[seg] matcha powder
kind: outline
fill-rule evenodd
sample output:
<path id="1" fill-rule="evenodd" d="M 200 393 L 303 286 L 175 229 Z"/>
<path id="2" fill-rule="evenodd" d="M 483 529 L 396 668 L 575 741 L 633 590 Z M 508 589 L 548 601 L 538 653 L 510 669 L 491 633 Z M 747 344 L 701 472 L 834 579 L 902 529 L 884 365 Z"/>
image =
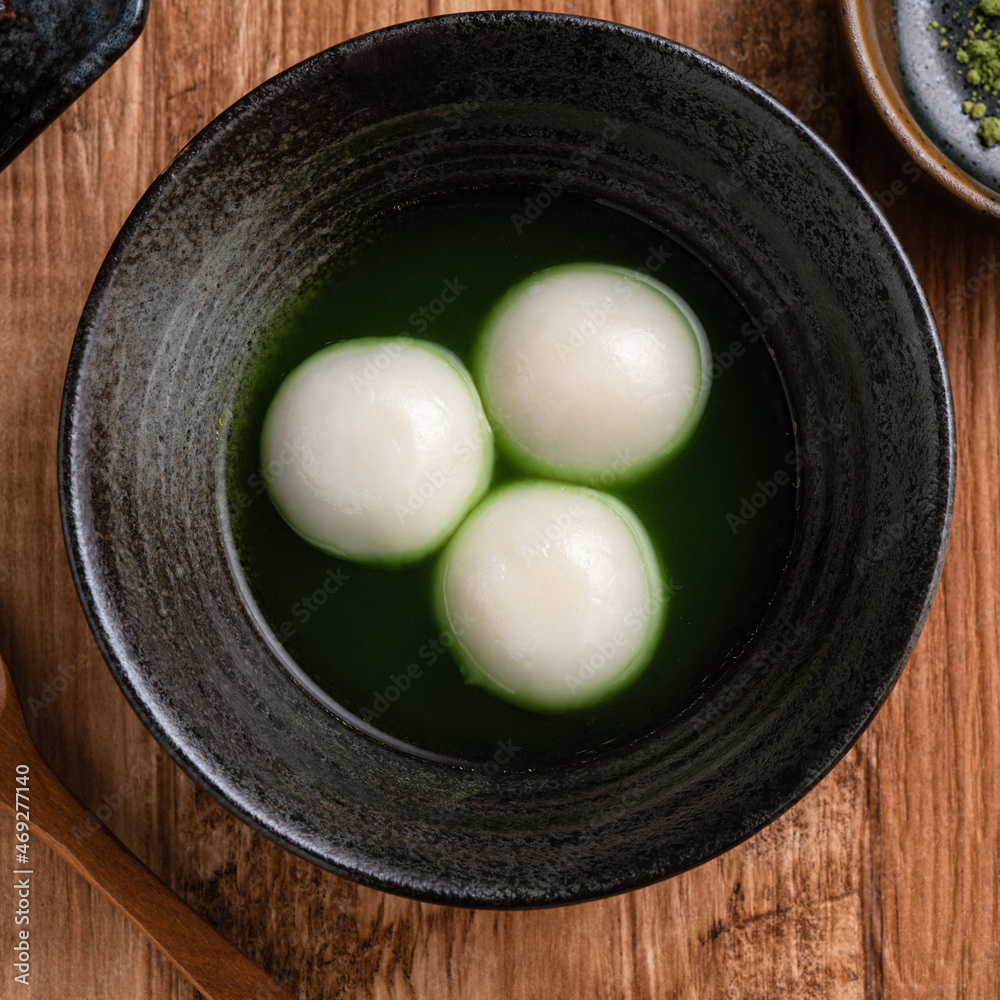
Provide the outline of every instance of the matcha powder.
<path id="1" fill-rule="evenodd" d="M 978 131 L 979 137 L 988 148 L 1000 143 L 1000 118 L 992 116 L 983 119 Z"/>
<path id="2" fill-rule="evenodd" d="M 965 16 L 969 23 L 959 41 L 961 29 L 955 24 L 956 31 L 948 38 L 949 29 L 934 21 L 928 26 L 928 30 L 942 36 L 938 46 L 945 48 L 953 41 L 956 45 L 955 58 L 960 67 L 958 73 L 964 76 L 965 83 L 971 91 L 969 98 L 962 102 L 962 111 L 979 124 L 977 134 L 985 146 L 990 147 L 1000 143 L 1000 70 L 1000 22 L 990 19 L 1000 19 L 1000 0 L 980 0 Z M 953 20 L 958 21 L 960 16 L 957 12 Z"/>

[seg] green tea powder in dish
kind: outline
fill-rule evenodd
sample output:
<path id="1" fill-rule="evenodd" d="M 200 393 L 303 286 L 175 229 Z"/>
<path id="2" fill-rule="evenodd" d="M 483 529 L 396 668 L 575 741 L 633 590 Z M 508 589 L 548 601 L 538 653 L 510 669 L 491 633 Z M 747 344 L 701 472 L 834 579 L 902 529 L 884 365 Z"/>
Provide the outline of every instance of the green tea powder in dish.
<path id="1" fill-rule="evenodd" d="M 367 338 L 338 343 L 311 356 L 283 380 L 266 414 L 261 435 L 261 461 L 271 498 L 278 512 L 297 533 L 320 550 L 361 562 L 397 564 L 418 559 L 440 546 L 484 493 L 493 469 L 493 436 L 470 375 L 457 357 L 442 347 L 405 338 Z"/>
<path id="2" fill-rule="evenodd" d="M 950 28 L 935 21 L 928 24 L 928 30 L 944 36 L 939 43 L 941 48 L 947 48 L 950 43 L 955 42 L 955 58 L 959 66 L 958 74 L 964 78 L 969 98 L 962 101 L 962 112 L 978 123 L 977 134 L 983 145 L 989 148 L 1000 142 L 1000 104 L 997 99 L 1000 94 L 1000 0 L 980 0 L 969 8 L 961 24 L 957 12 L 953 20 L 958 32 L 949 34 Z"/>
<path id="3" fill-rule="evenodd" d="M 634 478 L 686 442 L 701 416 L 708 393 L 710 372 L 708 340 L 696 316 L 678 295 L 656 280 L 621 267 L 585 263 L 556 266 L 528 277 L 504 295 L 484 324 L 474 368 L 487 409 L 500 438 L 521 466 L 534 473 L 590 484 L 610 472 L 619 480 Z"/>
<path id="4" fill-rule="evenodd" d="M 508 486 L 485 501 L 461 527 L 441 556 L 437 592 L 441 627 L 456 637 L 454 650 L 468 682 L 478 684 L 515 705 L 540 712 L 560 713 L 605 701 L 636 679 L 646 666 L 659 639 L 663 623 L 664 599 L 659 565 L 645 529 L 633 513 L 617 499 L 587 488 L 537 481 Z"/>

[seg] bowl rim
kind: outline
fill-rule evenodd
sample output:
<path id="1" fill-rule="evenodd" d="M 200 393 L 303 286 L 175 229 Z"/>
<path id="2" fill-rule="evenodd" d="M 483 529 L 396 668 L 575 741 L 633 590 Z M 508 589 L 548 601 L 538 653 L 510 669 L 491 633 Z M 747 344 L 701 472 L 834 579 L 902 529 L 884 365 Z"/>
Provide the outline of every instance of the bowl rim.
<path id="1" fill-rule="evenodd" d="M 881 46 L 878 41 L 872 0 L 844 0 L 840 10 L 844 33 L 854 69 L 868 98 L 881 120 L 906 153 L 950 195 L 988 220 L 1000 222 L 1000 193 L 983 184 L 952 161 L 915 121 L 907 103 L 894 83 Z"/>
<path id="2" fill-rule="evenodd" d="M 902 246 L 869 192 L 828 144 L 765 90 L 715 59 L 663 36 L 603 19 L 553 12 L 496 10 L 437 15 L 389 25 L 346 40 L 305 59 L 254 88 L 207 124 L 183 147 L 142 196 L 120 230 L 100 268 L 84 308 L 69 357 L 59 422 L 57 474 L 62 527 L 72 575 L 90 629 L 121 690 L 141 721 L 192 781 L 254 830 L 298 856 L 357 883 L 426 902 L 486 909 L 537 908 L 583 902 L 641 888 L 709 861 L 755 835 L 812 790 L 848 752 L 878 712 L 898 680 L 921 634 L 940 581 L 953 519 L 956 467 L 956 438 L 952 394 L 941 340 L 925 293 Z M 759 821 L 746 826 L 744 834 L 722 846 L 700 850 L 689 862 L 664 875 L 638 877 L 588 892 L 548 898 L 496 898 L 469 886 L 464 893 L 429 882 L 417 884 L 402 871 L 379 874 L 356 871 L 295 840 L 276 822 L 271 826 L 237 802 L 198 763 L 188 747 L 175 741 L 130 683 L 102 617 L 100 598 L 86 572 L 83 551 L 87 544 L 77 520 L 71 458 L 75 404 L 88 342 L 98 321 L 104 297 L 113 282 L 124 251 L 174 184 L 186 165 L 197 158 L 201 150 L 266 93 L 278 90 L 304 66 L 329 54 L 371 44 L 372 40 L 439 24 L 488 24 L 510 17 L 524 23 L 570 23 L 608 31 L 696 64 L 708 76 L 745 94 L 831 164 L 873 218 L 914 292 L 913 308 L 924 317 L 941 390 L 938 409 L 946 424 L 947 448 L 942 449 L 938 472 L 947 489 L 934 568 L 905 648 L 895 663 L 887 663 L 873 687 L 872 711 L 860 723 L 842 723 L 836 739 L 830 738 L 825 755 L 815 754 L 796 786 L 773 791 Z"/>

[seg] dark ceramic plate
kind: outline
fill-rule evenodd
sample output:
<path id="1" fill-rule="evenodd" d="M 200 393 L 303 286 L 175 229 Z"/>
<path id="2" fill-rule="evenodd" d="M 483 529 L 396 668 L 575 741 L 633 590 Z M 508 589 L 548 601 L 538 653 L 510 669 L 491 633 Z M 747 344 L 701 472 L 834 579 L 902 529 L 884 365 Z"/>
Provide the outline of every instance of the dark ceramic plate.
<path id="1" fill-rule="evenodd" d="M 828 772 L 868 724 L 897 679 L 922 627 L 940 575 L 950 525 L 954 470 L 953 414 L 941 348 L 923 293 L 894 236 L 862 187 L 822 142 L 769 96 L 721 65 L 661 38 L 606 22 L 535 13 L 478 13 L 442 17 L 388 28 L 322 53 L 260 87 L 210 124 L 151 187 L 113 245 L 85 308 L 69 365 L 60 430 L 60 491 L 67 545 L 85 611 L 112 671 L 142 720 L 192 778 L 251 825 L 305 858 L 362 883 L 423 899 L 486 907 L 538 906 L 578 901 L 637 887 L 687 869 L 738 843 L 784 811 Z M 752 316 L 766 317 L 768 344 L 785 380 L 804 467 L 794 547 L 778 593 L 739 664 L 686 713 L 632 744 L 551 769 L 493 774 L 415 758 L 347 726 L 292 680 L 254 622 L 230 553 L 220 421 L 261 343 L 262 322 L 375 212 L 444 188 L 512 182 L 538 190 L 557 173 L 568 189 L 617 204 L 672 233 L 725 278 Z M 484 74 L 492 84 L 487 97 L 474 95 Z"/>
<path id="2" fill-rule="evenodd" d="M 995 191 L 1000 192 L 1000 147 L 986 148 L 977 136 L 977 124 L 961 111 L 961 106 L 972 91 L 956 73 L 960 67 L 955 58 L 957 40 L 963 39 L 969 23 L 965 16 L 972 5 L 970 0 L 906 0 L 895 5 L 896 33 L 899 49 L 900 74 L 905 96 L 916 120 L 926 133 L 949 158 L 969 175 Z M 947 48 L 940 48 L 941 35 L 926 29 L 934 20 L 946 27 Z M 996 102 L 992 100 L 988 111 L 992 115 Z"/>
<path id="3" fill-rule="evenodd" d="M 0 31 L 0 170 L 6 166 L 120 57 L 138 37 L 146 21 L 149 0 L 16 0 L 16 20 L 11 28 Z"/>
<path id="4" fill-rule="evenodd" d="M 840 9 L 849 50 L 862 85 L 882 121 L 920 169 L 928 173 L 948 193 L 983 216 L 1000 221 L 1000 145 L 988 149 L 977 139 L 977 124 L 961 112 L 961 103 L 969 94 L 957 74 L 955 27 L 969 24 L 965 17 L 974 0 L 844 0 Z M 939 48 L 941 36 L 926 29 L 935 20 L 947 27 L 947 48 Z M 956 10 L 960 15 L 957 22 L 952 18 Z"/>

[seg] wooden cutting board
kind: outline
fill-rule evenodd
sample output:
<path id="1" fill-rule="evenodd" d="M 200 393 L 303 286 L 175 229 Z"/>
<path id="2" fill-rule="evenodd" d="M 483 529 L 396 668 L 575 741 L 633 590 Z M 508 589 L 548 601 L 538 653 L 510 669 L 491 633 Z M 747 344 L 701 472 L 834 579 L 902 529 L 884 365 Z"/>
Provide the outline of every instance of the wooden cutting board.
<path id="1" fill-rule="evenodd" d="M 953 383 L 958 424 L 959 484 L 950 555 L 929 622 L 903 678 L 868 732 L 820 787 L 765 831 L 715 861 L 663 884 L 605 901 L 537 913 L 472 912 L 410 902 L 353 885 L 297 859 L 254 833 L 201 792 L 162 753 L 127 705 L 97 652 L 79 607 L 64 552 L 56 495 L 56 436 L 62 379 L 76 323 L 100 262 L 136 200 L 182 146 L 221 110 L 268 77 L 331 44 L 383 25 L 464 7 L 418 0 L 230 0 L 154 0 L 147 29 L 136 45 L 0 177 L 0 649 L 14 672 L 33 736 L 57 773 L 143 860 L 225 935 L 302 998 L 614 998 L 995 998 L 1000 978 L 1000 660 L 998 645 L 1000 470 L 998 339 L 1000 239 L 936 196 L 865 109 L 849 75 L 834 0 L 600 0 L 529 5 L 612 19 L 664 35 L 701 50 L 761 84 L 823 136 L 881 200 L 927 291 L 941 326 Z M 0 875 L 0 996 L 54 1000 L 191 999 L 191 988 L 111 907 L 36 843 L 33 850 L 30 987 L 13 982 L 13 875 Z M 14 824 L 0 816 L 0 869 L 14 869 Z"/>

